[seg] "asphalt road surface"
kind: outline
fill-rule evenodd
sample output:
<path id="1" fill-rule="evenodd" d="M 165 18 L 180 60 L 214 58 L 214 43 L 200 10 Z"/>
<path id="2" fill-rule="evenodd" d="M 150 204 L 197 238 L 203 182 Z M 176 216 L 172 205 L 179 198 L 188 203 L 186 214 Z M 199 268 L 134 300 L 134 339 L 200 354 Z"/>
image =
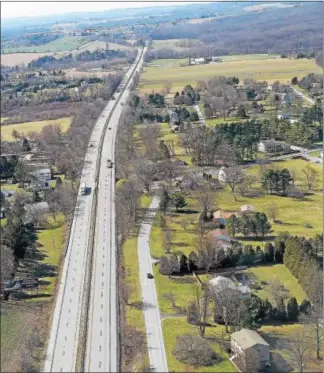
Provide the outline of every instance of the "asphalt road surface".
<path id="1" fill-rule="evenodd" d="M 51 332 L 48 344 L 44 367 L 44 372 L 74 372 L 76 367 L 81 308 L 84 290 L 85 268 L 90 236 L 91 208 L 94 202 L 93 191 L 95 187 L 96 163 L 100 157 L 99 144 L 106 122 L 121 94 L 115 94 L 116 101 L 110 100 L 96 122 L 93 130 L 85 158 L 84 166 L 80 183 L 86 183 L 89 193 L 83 197 L 79 192 L 71 229 L 69 243 L 64 264 L 55 308 L 53 316 Z M 110 221 L 112 228 L 107 227 L 106 235 L 113 235 L 110 239 L 110 249 L 114 244 L 114 218 L 111 214 L 111 206 L 107 212 L 106 222 Z M 110 184 L 103 177 L 112 179 L 112 172 L 114 178 L 114 170 L 100 178 L 99 198 L 102 204 L 102 196 L 104 192 L 102 187 L 104 183 Z M 103 228 L 101 227 L 96 237 L 99 247 L 103 247 Z M 109 188 L 104 195 L 105 206 L 110 205 L 112 195 Z M 132 75 L 136 62 L 125 75 L 125 80 Z M 116 121 L 115 112 L 120 114 L 121 110 L 119 103 L 113 114 Z M 114 145 L 110 144 L 105 149 L 104 154 L 112 150 Z M 109 270 L 103 268 L 106 277 L 111 276 Z M 106 327 L 105 334 L 110 334 L 111 328 Z M 101 207 L 98 211 L 98 216 L 102 216 L 103 211 Z M 104 300 L 106 305 L 109 301 L 106 292 Z M 115 289 L 111 288 L 111 294 L 115 293 Z M 117 311 L 112 311 L 113 318 Z M 111 326 L 116 330 L 116 324 Z M 98 258 L 98 249 L 95 254 Z M 102 163 L 107 163 L 105 158 Z M 114 122 L 115 128 L 118 122 Z M 99 295 L 98 304 L 100 308 Z M 115 265 L 112 260 L 111 265 Z M 100 324 L 94 326 L 98 328 Z M 97 367 L 94 371 L 98 371 Z M 105 351 L 106 355 L 110 357 Z"/>
<path id="2" fill-rule="evenodd" d="M 91 287 L 91 297 L 89 314 L 85 368 L 86 372 L 118 372 L 118 346 L 117 342 L 118 328 L 117 312 L 116 263 L 116 259 L 115 206 L 114 202 L 115 190 L 115 165 L 114 161 L 115 149 L 115 142 L 117 127 L 123 108 L 122 103 L 126 102 L 129 95 L 129 90 L 130 82 L 121 96 L 108 124 L 111 129 L 106 131 L 102 153 L 98 186 L 98 199 L 96 221 L 94 252 Z M 106 160 L 110 160 L 114 163 L 112 168 L 108 168 Z M 139 71 L 142 65 L 142 58 L 135 70 Z"/>
<path id="3" fill-rule="evenodd" d="M 152 260 L 150 253 L 149 240 L 151 226 L 159 204 L 159 197 L 154 197 L 147 213 L 144 221 L 141 226 L 138 238 L 138 256 L 139 264 L 143 306 L 146 329 L 147 337 L 147 342 L 149 354 L 150 366 L 157 372 L 168 372 L 166 356 L 161 323 L 160 314 L 156 292 L 154 279 L 147 278 L 147 273 L 153 273 Z"/>

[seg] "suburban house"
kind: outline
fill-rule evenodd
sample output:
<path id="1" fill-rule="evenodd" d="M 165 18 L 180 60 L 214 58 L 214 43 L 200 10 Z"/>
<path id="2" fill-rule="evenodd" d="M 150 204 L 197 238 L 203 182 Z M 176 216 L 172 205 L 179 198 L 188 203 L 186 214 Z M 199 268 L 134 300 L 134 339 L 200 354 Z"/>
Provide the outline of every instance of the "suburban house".
<path id="1" fill-rule="evenodd" d="M 251 296 L 251 292 L 249 287 L 241 285 L 237 286 L 234 283 L 230 278 L 222 276 L 217 276 L 215 277 L 209 281 L 209 285 L 212 291 L 217 295 L 221 294 L 224 290 L 225 293 L 231 292 L 239 299 L 245 300 L 250 298 Z"/>
<path id="2" fill-rule="evenodd" d="M 171 127 L 176 123 L 180 120 L 179 119 L 178 115 L 175 111 L 171 110 L 168 110 L 168 112 L 170 119 L 169 123 L 169 127 Z"/>
<path id="3" fill-rule="evenodd" d="M 218 179 L 222 182 L 226 182 L 227 179 L 229 175 L 235 175 L 237 172 L 237 175 L 240 175 L 241 171 L 240 167 L 227 167 L 227 168 L 223 166 L 223 167 L 220 168 L 218 175 Z"/>
<path id="4" fill-rule="evenodd" d="M 273 139 L 269 140 L 265 140 L 261 141 L 258 145 L 258 150 L 259 152 L 268 153 L 290 152 L 290 145 L 282 141 L 277 141 Z"/>
<path id="5" fill-rule="evenodd" d="M 225 229 L 218 228 L 209 232 L 208 237 L 208 239 L 215 247 L 223 249 L 225 254 L 227 254 L 228 249 L 230 249 L 232 245 L 232 243 L 231 239 L 227 230 Z"/>
<path id="6" fill-rule="evenodd" d="M 37 190 L 48 189 L 49 187 L 49 182 L 52 178 L 51 168 L 41 168 L 31 172 L 31 174 L 33 178 L 34 189 Z"/>
<path id="7" fill-rule="evenodd" d="M 281 100 L 282 98 L 282 103 L 287 106 L 291 104 L 291 100 L 289 95 L 287 94 L 289 93 L 284 93 L 283 95 L 282 93 Z"/>
<path id="8" fill-rule="evenodd" d="M 272 89 L 272 85 L 268 85 L 267 88 L 268 93 L 269 92 L 272 91 L 273 87 Z"/>
<path id="9" fill-rule="evenodd" d="M 213 220 L 218 222 L 219 224 L 226 225 L 226 220 L 230 218 L 231 216 L 235 215 L 235 212 L 227 212 L 223 210 L 218 210 L 213 213 Z"/>
<path id="10" fill-rule="evenodd" d="M 233 355 L 231 359 L 236 366 L 242 371 L 257 371 L 262 370 L 269 366 L 270 366 L 270 347 L 268 343 L 255 331 L 248 329 L 244 328 L 237 332 L 234 332 L 231 336 L 231 348 Z"/>
<path id="11" fill-rule="evenodd" d="M 255 210 L 253 205 L 242 205 L 240 208 L 240 210 L 241 214 L 248 213 L 253 213 L 254 211 Z"/>

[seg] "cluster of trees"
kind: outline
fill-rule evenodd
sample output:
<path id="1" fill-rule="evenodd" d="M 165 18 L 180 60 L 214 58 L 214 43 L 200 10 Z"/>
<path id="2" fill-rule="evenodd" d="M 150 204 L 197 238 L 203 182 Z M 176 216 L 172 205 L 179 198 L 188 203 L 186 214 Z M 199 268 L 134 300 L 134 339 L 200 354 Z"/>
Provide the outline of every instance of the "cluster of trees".
<path id="1" fill-rule="evenodd" d="M 191 85 L 186 85 L 180 95 L 178 91 L 176 93 L 174 97 L 174 104 L 176 105 L 180 105 L 184 104 L 185 105 L 189 105 L 189 106 L 200 100 L 200 96 L 199 92 L 195 91 L 192 87 Z"/>
<path id="2" fill-rule="evenodd" d="M 181 34 L 183 38 L 199 40 L 208 45 L 195 47 L 191 49 L 192 55 L 198 55 L 199 50 L 203 50 L 205 56 L 223 55 L 229 53 L 241 54 L 248 53 L 282 53 L 299 52 L 302 45 L 304 52 L 321 51 L 323 38 L 322 33 L 322 21 L 320 16 L 323 10 L 321 4 L 309 4 L 298 7 L 293 7 L 285 9 L 285 14 L 279 9 L 274 9 L 261 13 L 256 17 L 254 12 L 247 13 L 234 17 L 230 17 L 197 24 L 184 23 L 166 27 L 162 25 L 153 29 L 151 33 L 152 39 L 177 39 Z M 313 35 L 312 40 L 305 44 L 305 36 L 310 36 Z M 286 32 L 288 26 L 290 33 Z M 250 33 L 246 30 L 254 30 Z M 154 53 L 158 55 L 159 50 Z"/>
<path id="3" fill-rule="evenodd" d="M 261 212 L 257 212 L 252 214 L 245 214 L 241 217 L 237 217 L 236 215 L 232 215 L 227 221 L 227 227 L 231 235 L 234 237 L 239 233 L 242 233 L 245 237 L 253 234 L 257 237 L 261 236 L 260 237 L 264 238 L 271 230 L 271 225 L 266 214 Z"/>
<path id="4" fill-rule="evenodd" d="M 287 196 L 289 189 L 292 184 L 293 179 L 288 169 L 267 169 L 263 174 L 261 180 L 262 187 L 266 190 L 266 192 L 271 194 L 275 193 L 280 194 L 284 196 Z"/>
<path id="5" fill-rule="evenodd" d="M 163 107 L 164 105 L 164 96 L 158 93 L 153 93 L 148 95 L 148 103 L 153 105 L 157 107 Z"/>
<path id="6" fill-rule="evenodd" d="M 298 81 L 298 85 L 302 88 L 309 90 L 311 89 L 313 84 L 315 83 L 319 84 L 320 87 L 323 88 L 323 76 L 318 74 L 312 73 L 310 73 Z"/>
<path id="7" fill-rule="evenodd" d="M 132 63 L 136 57 L 137 50 L 132 51 L 110 50 L 101 50 L 100 49 L 93 51 L 89 51 L 87 50 L 73 55 L 70 53 L 62 57 L 57 58 L 52 56 L 46 56 L 40 57 L 32 61 L 28 65 L 28 69 L 57 69 L 77 66 L 80 62 L 101 61 L 110 61 L 114 59 L 122 60 L 126 60 L 130 63 Z"/>

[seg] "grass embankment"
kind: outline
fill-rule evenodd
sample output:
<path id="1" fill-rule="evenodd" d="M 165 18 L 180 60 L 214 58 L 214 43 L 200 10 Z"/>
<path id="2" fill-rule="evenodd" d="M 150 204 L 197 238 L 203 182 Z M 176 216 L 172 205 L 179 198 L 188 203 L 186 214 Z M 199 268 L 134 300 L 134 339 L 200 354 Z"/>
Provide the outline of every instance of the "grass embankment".
<path id="1" fill-rule="evenodd" d="M 126 319 L 127 325 L 134 327 L 146 335 L 146 331 L 143 311 L 140 306 L 142 300 L 140 279 L 139 274 L 139 267 L 137 249 L 137 230 L 135 230 L 132 235 L 125 242 L 123 246 L 123 252 L 122 263 L 124 270 L 124 280 L 131 290 L 128 304 L 125 308 L 126 312 Z M 140 199 L 140 206 L 143 212 L 150 206 L 152 199 L 151 195 L 143 194 Z M 147 365 L 148 361 L 148 353 L 147 350 L 143 360 L 138 361 L 134 361 L 133 371 L 140 371 L 143 364 Z"/>
<path id="2" fill-rule="evenodd" d="M 188 59 L 162 60 L 152 60 L 148 66 L 144 68 L 144 72 L 142 76 L 140 88 L 140 92 L 148 92 L 161 90 L 166 82 L 171 82 L 173 86 L 171 91 L 181 90 L 187 84 L 196 85 L 197 80 L 205 80 L 215 76 L 237 76 L 241 80 L 245 78 L 252 78 L 258 80 L 264 80 L 271 82 L 278 80 L 282 82 L 290 82 L 294 76 L 300 78 L 310 73 L 321 73 L 320 67 L 316 65 L 314 61 L 307 59 L 292 60 L 262 56 L 258 57 L 254 55 L 249 56 L 245 55 L 239 56 L 229 56 L 220 63 L 182 67 L 179 65 L 188 64 Z"/>
<path id="3" fill-rule="evenodd" d="M 28 137 L 28 132 L 34 131 L 36 132 L 40 132 L 44 126 L 49 125 L 60 125 L 63 132 L 66 132 L 70 126 L 72 121 L 72 117 L 64 117 L 62 118 L 53 120 L 49 120 L 29 122 L 14 124 L 10 124 L 6 125 L 2 123 L 1 128 L 1 137 L 3 141 L 14 141 L 12 134 L 13 130 L 18 131 L 22 136 Z"/>

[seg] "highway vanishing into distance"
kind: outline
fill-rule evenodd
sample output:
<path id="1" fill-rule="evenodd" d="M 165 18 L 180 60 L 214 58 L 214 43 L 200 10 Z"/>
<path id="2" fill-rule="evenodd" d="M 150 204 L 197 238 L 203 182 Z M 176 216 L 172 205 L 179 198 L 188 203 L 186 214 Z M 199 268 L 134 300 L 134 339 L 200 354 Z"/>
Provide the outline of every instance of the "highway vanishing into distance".
<path id="1" fill-rule="evenodd" d="M 115 183 L 115 172 L 114 163 L 112 169 L 107 167 L 107 158 L 114 162 L 115 142 L 118 122 L 122 112 L 122 108 L 129 94 L 129 88 L 133 80 L 134 72 L 139 72 L 143 62 L 145 50 L 139 50 L 137 58 L 126 74 L 121 85 L 121 92 L 115 94 L 115 100 L 110 100 L 101 114 L 94 127 L 86 154 L 80 183 L 86 183 L 89 191 L 84 197 L 79 192 L 72 225 L 53 318 L 51 332 L 48 344 L 44 367 L 44 372 L 75 372 L 79 353 L 80 335 L 80 329 L 84 322 L 82 311 L 85 305 L 89 307 L 87 324 L 87 341 L 85 355 L 85 365 L 82 370 L 88 372 L 118 372 L 118 356 L 117 335 L 118 331 L 116 281 L 116 262 L 115 207 L 114 203 Z M 87 305 L 86 292 L 89 257 L 92 253 L 93 267 L 89 269 L 92 273 L 90 291 L 90 304 Z M 97 191 L 97 202 L 95 197 Z"/>

